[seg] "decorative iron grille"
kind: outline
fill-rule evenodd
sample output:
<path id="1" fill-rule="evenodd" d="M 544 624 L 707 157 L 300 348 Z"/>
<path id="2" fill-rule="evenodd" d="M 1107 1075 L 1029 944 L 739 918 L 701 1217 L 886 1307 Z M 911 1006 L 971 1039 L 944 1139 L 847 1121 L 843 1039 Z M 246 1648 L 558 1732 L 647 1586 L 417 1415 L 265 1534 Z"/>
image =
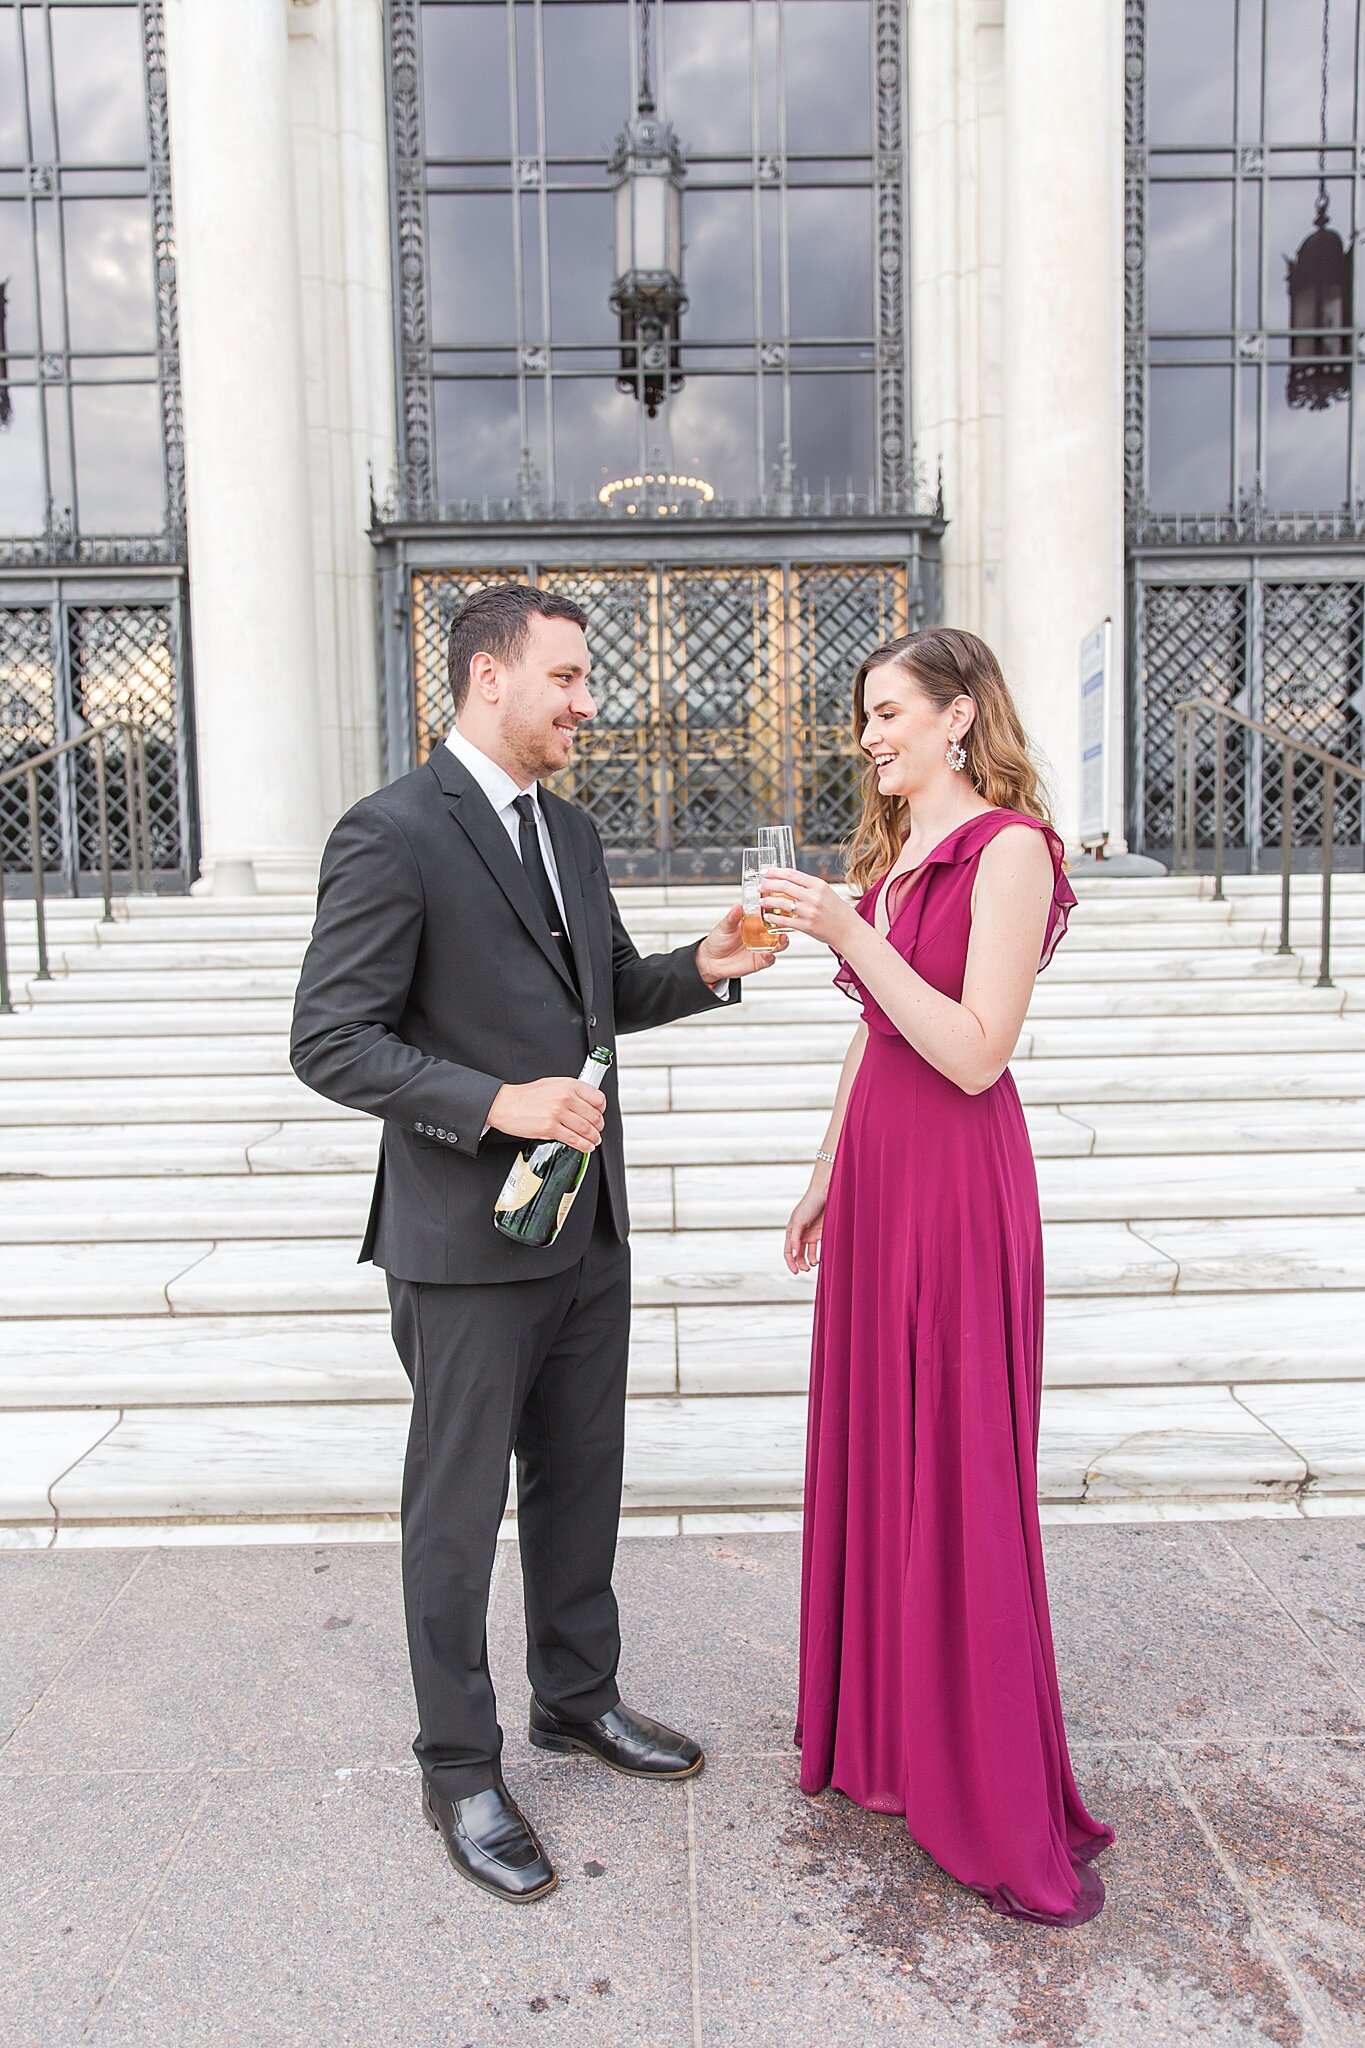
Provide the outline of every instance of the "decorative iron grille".
<path id="1" fill-rule="evenodd" d="M 44 752 L 56 743 L 53 616 L 49 608 L 25 607 L 0 610 L 0 767 L 9 768 Z M 26 783 L 20 782 L 0 786 L 0 857 L 8 870 L 31 860 L 30 823 Z M 60 862 L 62 847 L 60 799 L 55 766 L 39 771 L 39 802 L 43 861 L 49 867 Z"/>
<path id="2" fill-rule="evenodd" d="M 1271 583 L 1262 586 L 1263 714 L 1288 733 L 1356 763 L 1362 763 L 1362 713 L 1365 709 L 1365 668 L 1362 661 L 1362 622 L 1365 617 L 1365 586 L 1359 583 Z M 1293 775 L 1293 832 L 1295 846 L 1320 843 L 1322 770 L 1315 762 L 1298 761 Z M 1335 834 L 1339 846 L 1362 845 L 1362 784 L 1345 778 L 1338 781 L 1335 803 Z M 1264 838 L 1274 844 L 1280 831 L 1282 762 L 1278 751 L 1268 747 L 1263 774 Z"/>
<path id="3" fill-rule="evenodd" d="M 8 768 L 89 727 L 123 721 L 141 728 L 145 738 L 152 867 L 157 876 L 187 882 L 191 842 L 184 770 L 185 741 L 180 683 L 178 602 L 79 604 L 57 597 L 48 606 L 0 606 L 0 767 Z M 74 889 L 98 867 L 98 833 L 95 767 L 89 752 L 78 749 L 39 773 L 43 865 Z M 10 872 L 27 870 L 31 859 L 27 797 L 23 786 L 0 789 L 0 852 Z M 124 741 L 114 734 L 106 742 L 109 777 L 111 857 L 116 868 L 128 866 Z"/>
<path id="4" fill-rule="evenodd" d="M 1365 585 L 1358 581 L 1287 581 L 1254 575 L 1222 582 L 1139 582 L 1135 621 L 1137 739 L 1143 768 L 1137 791 L 1137 843 L 1147 852 L 1168 856 L 1173 841 L 1174 705 L 1191 696 L 1225 704 L 1357 763 L 1363 762 L 1362 719 L 1365 714 Z M 1225 832 L 1229 852 L 1252 869 L 1280 845 L 1281 757 L 1277 748 L 1231 727 L 1225 741 Z M 1321 834 L 1320 771 L 1300 762 L 1294 777 L 1293 845 L 1315 848 Z M 1341 859 L 1359 865 L 1365 829 L 1359 789 L 1349 784 L 1338 787 L 1335 819 L 1336 845 Z M 1206 746 L 1195 760 L 1196 846 L 1211 848 L 1214 835 L 1214 753 L 1209 729 L 1203 729 Z"/>
<path id="5" fill-rule="evenodd" d="M 852 677 L 867 652 L 921 622 L 925 600 L 904 562 L 865 565 L 783 563 L 756 565 L 634 565 L 588 568 L 509 567 L 509 578 L 544 583 L 587 609 L 597 715 L 580 737 L 574 762 L 557 783 L 560 793 L 586 807 L 602 834 L 613 875 L 622 880 L 685 880 L 734 875 L 742 846 L 759 823 L 792 818 L 802 859 L 817 870 L 839 871 L 842 846 L 857 818 L 861 772 L 849 718 Z M 410 583 L 418 759 L 442 737 L 451 719 L 445 672 L 445 623 L 466 594 L 503 572 L 457 568 L 414 572 Z"/>

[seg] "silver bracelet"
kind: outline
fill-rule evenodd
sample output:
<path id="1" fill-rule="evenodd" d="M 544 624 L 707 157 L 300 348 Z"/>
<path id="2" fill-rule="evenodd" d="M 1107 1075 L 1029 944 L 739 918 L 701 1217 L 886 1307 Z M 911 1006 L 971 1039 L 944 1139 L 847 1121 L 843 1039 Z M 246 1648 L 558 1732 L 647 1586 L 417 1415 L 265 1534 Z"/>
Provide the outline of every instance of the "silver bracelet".
<path id="1" fill-rule="evenodd" d="M 829 1163 L 834 1163 L 835 1157 L 834 1153 L 823 1150 L 816 1150 L 815 1159 Z"/>

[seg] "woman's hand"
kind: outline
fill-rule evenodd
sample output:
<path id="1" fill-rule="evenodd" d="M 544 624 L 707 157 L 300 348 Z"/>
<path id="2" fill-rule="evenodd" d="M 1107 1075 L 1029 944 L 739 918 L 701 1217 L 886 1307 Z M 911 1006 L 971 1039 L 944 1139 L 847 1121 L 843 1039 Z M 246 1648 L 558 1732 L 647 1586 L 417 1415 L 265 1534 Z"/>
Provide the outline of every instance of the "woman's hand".
<path id="1" fill-rule="evenodd" d="M 788 1224 L 784 1242 L 784 1259 L 793 1274 L 811 1271 L 818 1264 L 823 1221 L 827 1198 L 827 1186 L 812 1183 L 795 1207 Z"/>
<path id="2" fill-rule="evenodd" d="M 864 924 L 854 908 L 827 882 L 792 869 L 772 868 L 762 876 L 761 897 L 765 921 L 772 930 L 805 933 L 842 954 L 851 935 Z"/>

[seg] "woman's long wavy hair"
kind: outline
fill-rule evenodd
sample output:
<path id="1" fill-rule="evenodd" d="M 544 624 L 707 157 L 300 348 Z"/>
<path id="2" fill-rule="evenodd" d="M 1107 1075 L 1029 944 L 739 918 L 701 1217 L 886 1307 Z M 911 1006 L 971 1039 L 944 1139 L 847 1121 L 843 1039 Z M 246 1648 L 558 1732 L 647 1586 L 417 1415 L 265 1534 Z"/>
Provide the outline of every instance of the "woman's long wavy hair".
<path id="1" fill-rule="evenodd" d="M 865 688 L 870 671 L 889 664 L 900 668 L 941 711 L 946 711 L 957 696 L 969 696 L 975 705 L 975 718 L 963 740 L 967 756 L 965 769 L 977 791 L 990 805 L 1010 809 L 1051 824 L 1051 812 L 1015 705 L 993 652 L 978 636 L 956 628 L 934 627 L 901 637 L 869 654 L 858 669 L 853 688 L 853 736 L 859 746 L 866 723 Z M 891 868 L 899 854 L 910 827 L 910 806 L 905 798 L 880 792 L 874 765 L 868 759 L 864 772 L 862 813 L 847 850 L 847 878 L 860 895 Z"/>

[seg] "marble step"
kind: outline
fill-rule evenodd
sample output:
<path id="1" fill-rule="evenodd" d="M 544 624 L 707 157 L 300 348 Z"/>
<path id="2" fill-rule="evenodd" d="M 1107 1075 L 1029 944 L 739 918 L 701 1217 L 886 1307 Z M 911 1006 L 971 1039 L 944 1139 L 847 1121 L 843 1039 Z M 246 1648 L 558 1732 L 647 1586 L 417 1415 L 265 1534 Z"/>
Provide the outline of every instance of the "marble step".
<path id="1" fill-rule="evenodd" d="M 55 1318 L 16 1323 L 0 1360 L 0 1408 L 193 1406 L 407 1400 L 407 1383 L 390 1341 L 386 1310 L 349 1314 Z M 1109 1299 L 1056 1298 L 1048 1306 L 1045 1377 L 1050 1386 L 1225 1384 L 1237 1380 L 1365 1379 L 1365 1293 L 1325 1292 Z M 812 1304 L 637 1308 L 632 1321 L 631 1396 L 676 1393 L 702 1396 L 802 1392 L 807 1385 Z"/>
<path id="2" fill-rule="evenodd" d="M 1117 1101 L 1069 1103 L 1056 1113 L 1067 1121 L 1074 1121 L 1090 1134 L 1089 1150 L 1098 1156 L 1168 1155 L 1172 1172 L 1184 1173 L 1183 1157 L 1206 1152 L 1263 1154 L 1284 1151 L 1361 1151 L 1363 1117 L 1360 1099 L 1280 1100 L 1276 1089 L 1259 1098 L 1208 1102 L 1189 1101 L 1179 1105 Z M 1266 1172 L 1266 1166 L 1242 1162 L 1235 1169 L 1239 1175 Z M 1041 1110 L 1030 1106 L 1030 1128 Z"/>
<path id="3" fill-rule="evenodd" d="M 1111 877 L 1073 868 L 1070 879 L 1083 909 L 1118 906 L 1118 914 L 1142 915 L 1149 909 L 1185 904 L 1217 912 L 1227 906 L 1254 903 L 1277 909 L 1281 892 L 1277 867 L 1256 875 L 1226 875 L 1223 886 L 1223 904 L 1215 900 L 1213 876 Z M 312 895 L 190 898 L 182 895 L 132 896 L 125 894 L 114 897 L 113 922 L 178 928 L 193 920 L 237 919 L 258 926 L 311 924 L 316 902 Z M 627 921 L 644 913 L 682 920 L 713 917 L 729 906 L 735 892 L 729 884 L 640 885 L 618 884 L 615 894 Z M 98 897 L 49 896 L 45 913 L 49 929 L 107 930 Z M 1332 884 L 1333 901 L 1345 909 L 1365 896 L 1365 877 L 1358 872 L 1335 873 Z M 1292 901 L 1295 910 L 1318 902 L 1321 879 L 1314 869 L 1293 876 Z M 33 905 L 21 897 L 11 897 L 6 907 L 12 928 L 33 922 Z"/>
<path id="4" fill-rule="evenodd" d="M 275 1070 L 258 1076 L 91 1078 L 65 1078 L 57 1088 L 50 1079 L 7 1080 L 0 1090 L 0 1125 L 164 1125 L 314 1121 L 320 1114 L 332 1121 L 361 1115 L 327 1103 L 288 1072 Z M 662 1110 L 668 1107 L 668 1075 L 665 1071 L 623 1076 L 622 1099 L 632 1108 Z"/>
<path id="5" fill-rule="evenodd" d="M 138 981 L 108 1001 L 39 1000 L 4 1022 L 0 1046 L 36 1039 L 215 1037 L 273 1034 L 287 1039 L 292 1011 L 292 990 L 263 998 L 243 994 L 164 1000 L 159 986 Z M 1296 980 L 1281 979 L 1260 983 L 1253 980 L 1194 984 L 1178 987 L 1038 983 L 1029 1010 L 1029 1021 L 1128 1018 L 1231 1018 L 1341 1014 L 1347 1003 L 1346 991 L 1305 986 Z M 829 974 L 792 985 L 785 967 L 735 1009 L 726 1021 L 752 1029 L 801 1022 L 847 1023 L 856 1015 L 848 998 L 832 986 Z"/>
<path id="6" fill-rule="evenodd" d="M 1110 1297 L 1049 1295 L 1046 1314 L 1045 1379 L 1050 1386 L 1223 1384 L 1238 1380 L 1365 1380 L 1365 1293 L 1326 1290 Z M 803 1392 L 807 1385 L 813 1306 L 811 1302 L 676 1308 L 678 1392 L 700 1395 Z"/>
<path id="7" fill-rule="evenodd" d="M 1082 1157 L 1040 1158 L 1037 1167 L 1041 1212 L 1046 1223 L 1130 1222 L 1140 1229 L 1154 1220 L 1175 1217 L 1340 1217 L 1365 1214 L 1365 1149 L 1332 1153 L 1280 1154 L 1257 1169 L 1237 1155 L 1197 1155 L 1181 1160 L 1178 1169 L 1163 1155 L 1142 1158 Z M 672 1212 L 675 1228 L 714 1231 L 737 1227 L 785 1224 L 808 1179 L 806 1165 L 724 1164 L 672 1168 Z M 639 1228 L 653 1228 L 650 1219 L 666 1209 L 666 1192 L 647 1177 L 668 1169 L 644 1169 Z M 20 1226 L 26 1231 L 35 1198 L 30 1192 Z M 0 1238 L 13 1235 L 0 1205 Z M 73 1222 L 90 1214 L 83 1204 L 76 1207 Z M 46 1211 L 50 1230 L 58 1231 L 56 1216 Z"/>
<path id="8" fill-rule="evenodd" d="M 318 1103 L 318 1117 L 285 1122 L 188 1122 L 11 1126 L 5 1130 L 0 1177 L 58 1180 L 164 1176 L 370 1173 L 379 1144 L 377 1126 L 361 1116 L 329 1118 L 326 1104 Z M 1029 1106 L 1027 1117 L 1036 1158 L 1167 1155 L 1172 1173 L 1184 1173 L 1173 1161 L 1202 1153 L 1360 1152 L 1361 1104 L 1329 1099 L 1282 1103 L 1272 1100 L 1184 1106 L 1085 1103 Z M 624 1124 L 627 1159 L 633 1166 L 809 1162 L 828 1122 L 826 1108 L 784 1111 L 752 1110 L 626 1113 Z M 1238 1176 L 1266 1170 L 1238 1162 Z"/>
<path id="9" fill-rule="evenodd" d="M 168 912 L 147 920 L 140 913 L 93 927 L 101 944 L 139 943 L 150 932 L 159 944 L 252 939 L 259 935 L 307 941 L 315 918 L 312 906 L 277 912 L 266 920 L 252 911 L 184 904 L 180 916 Z M 1141 898 L 1082 894 L 1073 922 L 1096 926 L 1133 923 L 1213 924 L 1233 918 L 1265 918 L 1273 907 L 1278 913 L 1278 896 L 1219 901 L 1170 895 L 1154 889 Z M 737 891 L 717 891 L 699 899 L 669 905 L 640 903 L 629 891 L 620 891 L 617 900 L 628 930 L 667 935 L 672 945 L 693 931 L 699 936 L 737 902 Z M 1334 906 L 1343 918 L 1365 913 L 1365 905 L 1343 894 Z M 1307 894 L 1292 901 L 1291 916 L 1317 914 L 1315 902 Z"/>
<path id="10" fill-rule="evenodd" d="M 383 1275 L 355 1261 L 356 1238 L 209 1239 L 186 1236 L 177 1239 L 0 1245 L 0 1316 L 22 1317 L 124 1315 L 341 1314 L 384 1307 Z M 1109 1221 L 1051 1224 L 1045 1233 L 1049 1295 L 1125 1296 L 1365 1288 L 1365 1234 L 1355 1216 L 1276 1219 L 1273 1230 L 1259 1217 L 1154 1219 L 1135 1226 Z M 633 1242 L 632 1297 L 641 1306 L 772 1303 L 786 1306 L 812 1298 L 813 1276 L 791 1276 L 782 1261 L 780 1228 L 640 1231 Z"/>
<path id="11" fill-rule="evenodd" d="M 238 938 L 215 939 L 195 933 L 169 943 L 157 933 L 148 938 L 135 928 L 127 939 L 92 947 L 80 960 L 87 972 L 128 972 L 135 961 L 139 971 L 159 973 L 247 966 L 300 967 L 306 941 L 257 932 Z M 1058 961 L 1074 961 L 1078 955 L 1142 954 L 1217 951 L 1242 955 L 1276 949 L 1279 929 L 1253 919 L 1238 922 L 1222 917 L 1206 923 L 1134 923 L 1131 919 L 1112 925 L 1090 925 L 1074 919 Z M 675 933 L 651 928 L 635 928 L 630 934 L 641 953 L 671 950 L 689 938 L 702 938 L 701 929 Z M 21 947 L 13 949 L 13 971 L 17 977 L 32 971 L 36 956 Z M 1344 944 L 1354 943 L 1349 932 L 1334 928 Z M 74 961 L 78 956 L 70 950 L 62 958 Z"/>
<path id="12" fill-rule="evenodd" d="M 204 1237 L 213 1239 L 360 1238 L 369 1209 L 373 1176 L 368 1172 L 210 1174 L 202 1171 L 192 1180 L 174 1176 L 0 1180 L 0 1244 L 134 1242 Z M 1038 1160 L 1038 1181 L 1045 1222 L 1118 1221 L 1137 1225 L 1171 1217 L 1341 1217 L 1365 1214 L 1365 1155 L 1364 1151 L 1282 1154 L 1259 1172 L 1235 1155 L 1195 1155 L 1174 1172 L 1167 1158 L 1060 1157 Z M 784 1226 L 806 1183 L 809 1165 L 805 1159 L 787 1163 L 631 1166 L 629 1180 L 634 1231 L 718 1231 L 739 1227 Z"/>
<path id="13" fill-rule="evenodd" d="M 1012 1072 L 1025 1105 L 1091 1102 L 1207 1103 L 1278 1097 L 1297 1100 L 1318 1097 L 1350 1098 L 1365 1095 L 1365 1060 L 1356 1054 L 1315 1051 L 1311 1060 L 1253 1053 L 1172 1055 L 1141 1060 L 1107 1057 L 1020 1061 Z M 774 1109 L 826 1106 L 832 1101 L 837 1071 L 833 1063 L 798 1065 L 675 1066 L 669 1076 L 670 1107 L 690 1110 L 767 1105 Z M 623 1098 L 630 1073 L 623 1069 Z"/>
<path id="14" fill-rule="evenodd" d="M 1026 1022 L 1015 1055 L 1015 1065 L 1103 1058 L 1119 1061 L 1302 1054 L 1340 1056 L 1365 1053 L 1365 1021 L 1358 1015 L 1291 1014 L 1269 1017 L 1052 1019 Z M 196 1076 L 225 1077 L 283 1074 L 288 1070 L 288 1042 L 281 1033 L 206 1036 L 166 1035 L 152 1038 L 107 1036 L 20 1037 L 4 1043 L 4 1072 L 13 1082 Z M 688 1070 L 727 1065 L 840 1064 L 859 1019 L 850 1006 L 831 1020 L 815 1021 L 763 1015 L 756 1004 L 753 1020 L 740 1022 L 716 1013 L 631 1036 L 623 1072 L 628 1078 L 652 1069 Z"/>
<path id="15" fill-rule="evenodd" d="M 1185 1054 L 1141 1059 L 1103 1058 L 1021 1061 L 1015 1069 L 1016 1084 L 1026 1105 L 1134 1103 L 1201 1105 L 1205 1114 L 1213 1102 L 1292 1102 L 1365 1096 L 1365 1057 L 1317 1050 L 1311 1058 L 1253 1054 Z M 292 1075 L 277 1069 L 258 1074 L 13 1078 L 0 1087 L 0 1126 L 245 1122 L 338 1120 L 347 1114 L 338 1105 L 326 1105 Z M 839 1071 L 833 1059 L 795 1064 L 698 1064 L 669 1068 L 634 1065 L 621 1070 L 621 1101 L 626 1112 L 765 1110 L 769 1112 L 829 1109 Z"/>
<path id="16" fill-rule="evenodd" d="M 49 935 L 48 970 L 53 980 L 59 980 L 74 972 L 96 965 L 100 958 L 99 948 L 92 942 L 87 947 L 75 940 L 54 933 Z M 35 987 L 46 988 L 49 983 L 37 981 L 38 957 L 36 943 L 27 936 L 16 938 L 11 934 L 7 947 L 7 966 L 11 987 L 11 1001 L 16 1003 L 32 979 Z"/>
<path id="17" fill-rule="evenodd" d="M 0 1517 L 9 1543 L 50 1542 L 54 1529 L 214 1520 L 394 1516 L 407 1420 L 403 1403 L 238 1408 L 207 1413 L 181 1408 L 10 1414 L 0 1458 Z M 1044 1400 L 1039 1451 L 1039 1495 L 1044 1502 L 1331 1500 L 1365 1486 L 1365 1389 L 1336 1381 L 1309 1384 L 1055 1390 Z M 626 1514 L 673 1509 L 794 1507 L 801 1498 L 806 1403 L 798 1396 L 642 1399 L 629 1403 L 623 1505 Z"/>
<path id="18" fill-rule="evenodd" d="M 188 910 L 211 912 L 234 911 L 265 919 L 313 911 L 312 894 L 189 897 L 170 893 L 115 896 L 114 916 L 142 918 L 181 917 Z M 1192 875 L 1111 875 L 1098 868 L 1072 866 L 1070 881 L 1081 899 L 1112 897 L 1136 903 L 1155 897 L 1212 900 L 1215 882 L 1210 871 Z M 623 904 L 686 906 L 727 901 L 730 892 L 726 883 L 685 881 L 666 884 L 625 881 L 615 891 Z M 1259 874 L 1226 874 L 1223 886 L 1227 897 L 1263 895 L 1278 900 L 1280 880 L 1272 849 L 1271 864 Z M 98 898 L 57 896 L 49 900 L 49 914 L 58 919 L 99 915 Z M 1365 875 L 1354 869 L 1334 875 L 1333 890 L 1365 895 Z M 1294 874 L 1294 889 L 1316 885 L 1316 869 Z"/>
<path id="19" fill-rule="evenodd" d="M 298 977 L 297 968 L 240 966 L 196 972 L 184 969 L 160 973 L 144 971 L 135 960 L 102 966 L 99 975 L 74 974 L 28 988 L 35 1012 L 47 1016 L 70 1007 L 104 1008 L 130 1002 L 152 1002 L 169 1011 L 181 1004 L 202 1004 L 227 1010 L 238 1004 L 279 1003 L 291 1008 Z"/>
<path id="20" fill-rule="evenodd" d="M 303 952 L 272 953 L 267 941 L 258 946 L 243 942 L 237 949 L 145 948 L 120 952 L 96 948 L 74 960 L 70 973 L 54 962 L 53 980 L 42 983 L 28 981 L 34 962 L 11 962 L 15 1000 L 47 1002 L 116 1000 L 136 982 L 163 1002 L 189 995 L 282 994 L 291 999 Z M 1043 986 L 1054 988 L 1079 983 L 1173 983 L 1275 979 L 1290 982 L 1317 979 L 1317 953 L 1281 955 L 1271 946 L 1191 943 L 1182 947 L 1077 949 L 1067 943 L 1047 970 Z M 828 949 L 802 941 L 785 953 L 762 985 L 830 986 L 834 967 Z M 1334 968 L 1344 974 L 1365 970 L 1365 946 L 1350 947 L 1338 942 L 1333 945 Z"/>

